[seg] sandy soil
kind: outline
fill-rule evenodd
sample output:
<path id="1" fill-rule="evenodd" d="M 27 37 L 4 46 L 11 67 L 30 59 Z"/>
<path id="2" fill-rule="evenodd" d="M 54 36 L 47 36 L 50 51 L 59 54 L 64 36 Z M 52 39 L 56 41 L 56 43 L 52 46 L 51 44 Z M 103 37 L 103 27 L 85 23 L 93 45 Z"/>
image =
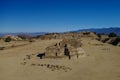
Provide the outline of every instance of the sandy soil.
<path id="1" fill-rule="evenodd" d="M 83 45 L 82 49 L 83 48 L 88 55 L 89 56 L 83 57 L 79 57 L 78 60 L 76 56 L 74 56 L 70 61 L 68 58 L 60 59 L 42 59 L 42 60 L 35 56 L 39 53 L 40 53 L 44 52 L 46 47 L 60 41 L 61 40 L 37 40 L 34 42 L 28 45 L 18 47 L 4 50 L 0 50 L 0 80 L 120 80 L 120 47 L 113 46 L 108 44 L 104 44 L 95 40 L 91 40 L 90 38 L 83 38 L 82 41 Z M 26 55 L 31 55 L 31 58 L 29 59 L 28 60 Z M 47 65 L 51 65 L 54 67 L 52 68 Z M 61 67 L 59 68 L 55 68 L 54 66 Z"/>
<path id="2" fill-rule="evenodd" d="M 17 41 L 5 42 L 2 40 L 0 40 L 0 47 L 4 47 L 4 49 L 10 49 L 14 47 L 17 47 L 30 44 L 30 42 L 26 40 L 27 41 Z"/>

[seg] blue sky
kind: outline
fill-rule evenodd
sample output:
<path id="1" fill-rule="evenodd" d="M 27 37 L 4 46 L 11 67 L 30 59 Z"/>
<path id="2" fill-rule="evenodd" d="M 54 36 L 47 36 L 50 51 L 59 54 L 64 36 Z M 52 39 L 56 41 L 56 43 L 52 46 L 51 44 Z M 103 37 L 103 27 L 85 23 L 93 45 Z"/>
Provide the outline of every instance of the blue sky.
<path id="1" fill-rule="evenodd" d="M 95 28 L 114 27 L 120 27 L 120 0 L 0 0 L 0 32 L 59 32 L 75 30 L 82 29 L 91 28 Z"/>

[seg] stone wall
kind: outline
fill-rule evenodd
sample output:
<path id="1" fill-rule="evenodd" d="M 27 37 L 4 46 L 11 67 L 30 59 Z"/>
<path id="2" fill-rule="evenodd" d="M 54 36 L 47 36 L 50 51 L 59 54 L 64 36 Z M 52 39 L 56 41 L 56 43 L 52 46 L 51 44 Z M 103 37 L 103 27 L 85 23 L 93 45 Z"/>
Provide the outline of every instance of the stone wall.
<path id="1" fill-rule="evenodd" d="M 45 52 L 45 56 L 50 56 L 59 57 L 63 57 L 67 55 L 65 55 L 65 49 L 67 48 L 69 52 L 69 53 L 67 56 L 71 55 L 69 56 L 72 56 L 78 54 L 77 52 L 79 52 L 76 50 L 82 46 L 82 42 L 81 44 L 80 40 L 70 39 L 65 39 L 60 42 L 53 45 L 47 47 Z"/>

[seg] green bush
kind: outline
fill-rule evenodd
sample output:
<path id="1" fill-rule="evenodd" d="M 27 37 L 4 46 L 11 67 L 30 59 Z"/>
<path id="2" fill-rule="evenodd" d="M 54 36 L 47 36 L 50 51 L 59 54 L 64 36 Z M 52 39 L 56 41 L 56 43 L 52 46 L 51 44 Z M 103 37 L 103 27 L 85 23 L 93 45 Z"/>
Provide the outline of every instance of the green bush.
<path id="1" fill-rule="evenodd" d="M 97 34 L 98 37 L 101 38 L 101 34 Z"/>
<path id="2" fill-rule="evenodd" d="M 4 50 L 5 47 L 0 47 L 0 50 Z"/>
<path id="3" fill-rule="evenodd" d="M 112 33 L 109 34 L 109 37 L 117 37 L 117 35 L 116 34 L 112 32 Z"/>
<path id="4" fill-rule="evenodd" d="M 4 41 L 6 42 L 10 42 L 12 39 L 9 37 L 7 37 L 7 39 L 6 37 Z"/>

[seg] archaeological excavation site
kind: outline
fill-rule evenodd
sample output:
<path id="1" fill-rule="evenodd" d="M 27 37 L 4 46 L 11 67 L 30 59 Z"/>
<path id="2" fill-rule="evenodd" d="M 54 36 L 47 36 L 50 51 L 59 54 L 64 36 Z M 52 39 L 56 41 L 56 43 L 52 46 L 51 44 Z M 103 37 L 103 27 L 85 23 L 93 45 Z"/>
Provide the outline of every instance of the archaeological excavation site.
<path id="1" fill-rule="evenodd" d="M 119 62 L 120 56 L 119 58 L 120 49 L 119 51 L 120 45 L 120 37 L 110 37 L 109 35 L 101 34 L 97 34 L 94 32 L 85 31 L 83 32 L 75 32 L 55 33 L 47 33 L 43 35 L 34 36 L 34 37 L 26 35 L 10 35 L 4 36 L 0 38 L 0 64 L 1 62 L 0 70 L 3 72 L 0 72 L 0 80 L 21 80 L 19 79 L 26 80 L 34 80 L 32 79 L 39 80 L 69 80 L 67 79 L 72 80 L 74 79 L 79 80 L 79 79 L 84 80 L 100 80 L 102 79 L 97 77 L 103 77 L 102 80 L 113 80 L 115 77 L 115 80 L 119 79 Z M 5 71 L 6 72 L 8 73 L 6 75 Z M 94 77 L 94 79 L 91 78 Z M 4 77 L 7 76 L 9 77 Z"/>

